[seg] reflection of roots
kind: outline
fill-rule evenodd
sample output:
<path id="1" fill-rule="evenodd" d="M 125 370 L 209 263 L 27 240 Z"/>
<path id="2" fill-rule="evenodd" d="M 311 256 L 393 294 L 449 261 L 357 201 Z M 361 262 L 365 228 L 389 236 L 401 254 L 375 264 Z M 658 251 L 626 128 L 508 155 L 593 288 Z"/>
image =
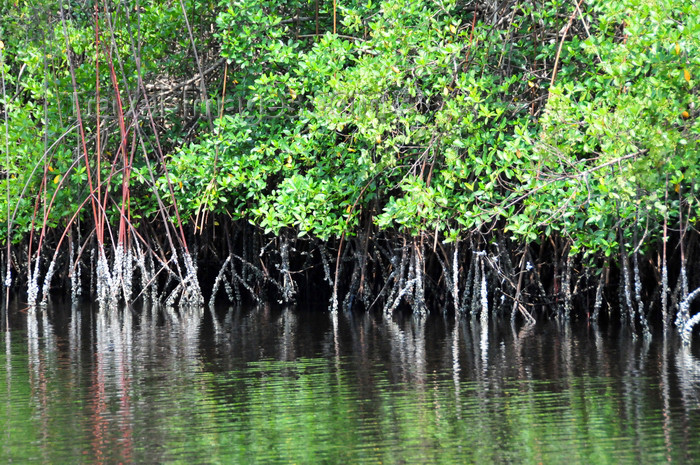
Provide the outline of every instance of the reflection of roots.
<path id="1" fill-rule="evenodd" d="M 403 368 L 401 375 L 403 382 L 410 382 L 412 385 L 423 386 L 427 383 L 427 377 L 425 328 L 426 318 L 411 318 L 404 321 L 402 326 L 391 316 L 385 314 L 383 320 L 384 324 L 388 331 L 391 342 L 391 348 L 392 366 Z"/>
<path id="2" fill-rule="evenodd" d="M 676 355 L 676 365 L 679 384 L 686 408 L 696 408 L 700 407 L 700 361 L 691 352 L 690 348 L 686 345 L 682 345 Z"/>

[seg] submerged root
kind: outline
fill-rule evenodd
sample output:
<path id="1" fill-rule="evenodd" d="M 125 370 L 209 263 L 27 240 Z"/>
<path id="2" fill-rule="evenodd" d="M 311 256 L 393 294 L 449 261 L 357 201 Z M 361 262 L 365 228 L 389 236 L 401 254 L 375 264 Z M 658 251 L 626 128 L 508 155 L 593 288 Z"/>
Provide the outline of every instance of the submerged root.
<path id="1" fill-rule="evenodd" d="M 682 340 L 685 345 L 690 345 L 692 333 L 694 327 L 700 322 L 700 311 L 691 318 L 688 318 L 679 325 L 679 329 Z M 680 304 L 678 314 L 678 319 L 683 315 L 689 315 L 690 306 L 695 299 L 700 295 L 700 287 L 698 287 L 685 298 Z"/>
<path id="2" fill-rule="evenodd" d="M 481 285 L 482 277 L 484 270 L 483 262 L 480 257 L 485 253 L 483 252 L 473 252 L 473 260 L 475 263 L 475 272 L 473 275 L 473 279 L 471 297 L 471 316 L 473 317 L 477 315 L 479 311 L 479 300 L 477 300 L 477 296 L 482 296 Z"/>
<path id="3" fill-rule="evenodd" d="M 465 283 L 464 290 L 459 306 L 458 311 L 461 314 L 466 314 L 468 306 L 471 302 L 471 298 L 473 294 L 473 288 L 472 284 L 474 280 L 474 276 L 476 265 L 475 255 L 472 252 L 471 256 L 472 255 Z"/>
<path id="4" fill-rule="evenodd" d="M 622 252 L 621 262 L 623 277 L 623 281 L 621 291 L 622 292 L 625 304 L 625 312 L 621 312 L 621 317 L 624 321 L 625 316 L 632 326 L 634 322 L 634 313 L 635 315 L 634 305 L 632 297 L 632 286 L 628 260 L 626 254 Z"/>
<path id="5" fill-rule="evenodd" d="M 480 252 L 480 272 L 481 276 L 480 291 L 481 317 L 482 322 L 482 326 L 488 315 L 488 304 L 487 281 L 486 274 L 484 268 L 484 262 L 485 252 Z"/>
<path id="6" fill-rule="evenodd" d="M 126 262 L 126 254 L 123 245 L 119 244 L 114 252 L 114 256 L 110 282 L 109 297 L 110 303 L 116 305 L 120 299 L 120 294 L 124 294 L 125 301 L 128 302 L 126 288 L 128 284 L 130 288 L 130 284 L 125 283 L 125 267 L 128 266 Z"/>
<path id="7" fill-rule="evenodd" d="M 601 262 L 601 273 L 590 272 L 576 254 L 569 256 L 562 248 L 562 242 L 522 246 L 509 242 L 465 241 L 459 244 L 424 245 L 419 238 L 368 238 L 362 234 L 349 240 L 341 252 L 337 274 L 344 276 L 339 285 L 341 304 L 347 310 L 362 300 L 364 309 L 376 308 L 388 315 L 401 307 L 421 316 L 432 310 L 453 310 L 458 314 L 471 313 L 474 320 L 508 318 L 529 324 L 547 314 L 566 319 L 575 318 L 574 306 L 590 301 L 591 308 L 576 307 L 596 322 L 604 305 L 616 311 L 604 298 L 620 291 L 620 312 L 625 323 L 640 335 L 649 333 L 651 318 L 667 306 L 674 312 L 678 329 L 685 343 L 689 343 L 693 331 L 700 322 L 700 313 L 692 315 L 691 302 L 699 294 L 697 290 L 682 300 L 683 272 L 676 282 L 677 305 L 668 302 L 666 261 L 659 258 L 653 264 L 641 253 L 621 254 Z M 94 286 L 96 299 L 102 308 L 140 298 L 171 307 L 200 306 L 204 301 L 197 275 L 196 256 L 180 249 L 174 254 L 157 241 L 137 240 L 128 247 L 101 250 L 95 239 L 87 240 L 91 253 L 82 253 L 80 241 L 74 231 L 58 260 L 32 254 L 31 263 L 24 255 L 15 267 L 27 289 L 29 306 L 46 304 L 51 283 L 65 282 L 75 302 L 81 292 L 81 269 L 84 286 Z M 301 294 L 314 299 L 314 285 L 334 286 L 333 268 L 336 249 L 329 252 L 327 243 L 312 239 L 283 236 L 267 241 L 261 233 L 229 239 L 228 247 L 215 245 L 201 248 L 201 263 L 213 263 L 213 257 L 221 263 L 206 301 L 212 306 L 219 298 L 239 305 L 252 300 L 258 303 L 276 299 L 287 304 L 296 301 L 299 285 L 306 282 L 310 290 Z M 661 272 L 659 288 L 653 298 L 643 286 L 649 281 L 645 273 L 656 264 Z M 676 269 L 678 262 L 675 257 L 667 257 L 669 269 Z M 687 273 L 694 277 L 695 261 L 689 261 Z M 550 264 L 551 248 L 555 248 L 557 260 Z M 9 272 L 0 277 L 10 282 Z M 17 247 L 18 256 L 26 252 Z"/>
<path id="8" fill-rule="evenodd" d="M 45 277 L 43 287 L 42 297 L 40 305 L 45 307 L 47 303 L 51 280 L 55 272 L 56 262 L 56 258 L 55 255 L 50 264 Z"/>
<path id="9" fill-rule="evenodd" d="M 393 275 L 393 280 L 394 284 L 384 307 L 384 314 L 391 314 L 398 306 L 403 296 L 408 289 L 406 285 L 406 280 L 405 276 L 407 263 L 407 248 L 405 246 L 401 248 L 401 257 L 397 269 L 396 274 Z"/>
<path id="10" fill-rule="evenodd" d="M 343 309 L 348 312 L 352 307 L 357 296 L 360 285 L 360 278 L 361 274 L 360 269 L 362 265 L 359 250 L 356 248 L 353 254 L 353 271 L 351 275 L 349 288 L 347 293 L 343 302 Z"/>
<path id="11" fill-rule="evenodd" d="M 296 291 L 296 284 L 291 275 L 289 253 L 289 242 L 285 237 L 280 244 L 280 253 L 281 263 L 279 269 L 282 279 L 282 302 L 287 303 L 293 302 Z"/>
<path id="12" fill-rule="evenodd" d="M 330 261 L 331 259 L 327 250 L 324 244 L 320 244 L 318 248 L 321 258 L 323 268 L 324 272 L 324 279 L 329 285 L 333 285 L 333 280 L 331 276 L 330 267 Z"/>
<path id="13" fill-rule="evenodd" d="M 572 311 L 572 297 L 571 286 L 572 264 L 572 260 L 571 256 L 568 256 L 565 262 L 564 276 L 562 280 L 562 289 L 564 300 L 564 320 L 566 321 L 570 320 L 570 316 Z"/>
<path id="14" fill-rule="evenodd" d="M 100 308 L 107 308 L 110 304 L 110 299 L 112 288 L 111 279 L 111 275 L 108 262 L 105 254 L 104 249 L 100 248 L 97 259 L 95 281 L 94 285 L 96 290 L 97 298 Z"/>
<path id="15" fill-rule="evenodd" d="M 38 282 L 39 266 L 41 258 L 39 255 L 36 260 L 35 266 L 32 271 L 31 263 L 28 268 L 28 273 L 27 302 L 29 308 L 35 308 L 37 304 L 37 299 L 39 295 L 40 288 Z"/>
<path id="16" fill-rule="evenodd" d="M 9 262 L 9 257 L 8 260 L 8 264 L 2 276 L 2 282 L 5 289 L 5 302 L 4 307 L 6 310 L 9 303 L 9 293 L 12 286 L 12 271 Z"/>
<path id="17" fill-rule="evenodd" d="M 180 305 L 193 306 L 199 306 L 203 305 L 204 299 L 199 284 L 196 267 L 190 254 L 186 250 L 183 254 L 183 259 L 186 273 L 183 283 L 182 281 L 183 292 Z"/>
<path id="18" fill-rule="evenodd" d="M 213 285 L 209 302 L 209 306 L 213 307 L 215 302 L 216 295 L 222 282 L 227 268 L 231 260 L 231 255 L 229 255 L 220 269 L 215 280 Z"/>
<path id="19" fill-rule="evenodd" d="M 71 287 L 71 302 L 75 303 L 82 293 L 81 276 L 81 265 L 78 254 L 77 245 L 80 242 L 78 237 L 75 241 L 71 240 L 69 242 L 69 271 Z"/>
<path id="20" fill-rule="evenodd" d="M 452 281 L 451 286 L 453 298 L 453 303 L 455 311 L 460 311 L 459 302 L 459 243 L 455 243 L 454 247 L 452 269 Z"/>
<path id="21" fill-rule="evenodd" d="M 599 319 L 599 316 L 602 305 L 603 297 L 603 289 L 605 280 L 605 276 L 607 271 L 607 264 L 601 272 L 596 290 L 593 313 L 591 315 L 591 321 L 596 323 Z"/>
<path id="22" fill-rule="evenodd" d="M 157 286 L 155 285 L 156 275 L 154 268 L 153 260 L 151 255 L 144 252 L 137 241 L 135 248 L 135 256 L 133 260 L 137 269 L 140 271 L 140 292 L 137 297 L 138 298 L 141 294 L 146 295 L 150 287 L 151 292 L 150 302 L 158 302 Z"/>
<path id="23" fill-rule="evenodd" d="M 122 287 L 123 291 L 123 297 L 125 302 L 131 302 L 132 295 L 133 291 L 133 276 L 135 260 L 134 259 L 134 255 L 132 249 L 128 248 L 126 251 L 124 262 Z"/>
<path id="24" fill-rule="evenodd" d="M 642 300 L 641 294 L 642 288 L 639 267 L 638 253 L 635 251 L 633 259 L 634 288 L 637 313 L 642 330 L 645 337 L 650 337 L 651 333 L 645 313 L 645 306 Z"/>
<path id="25" fill-rule="evenodd" d="M 413 296 L 412 309 L 414 313 L 421 315 L 427 314 L 427 309 L 425 299 L 424 274 L 424 258 L 422 252 L 416 244 L 413 250 L 415 283 Z"/>
<path id="26" fill-rule="evenodd" d="M 443 277 L 444 277 L 448 294 L 447 298 L 451 298 L 453 307 L 456 312 L 459 312 L 459 267 L 458 248 L 458 244 L 455 244 L 452 256 L 451 269 L 447 264 L 445 259 L 444 261 L 440 253 L 436 254 L 437 259 L 441 266 Z"/>
<path id="27" fill-rule="evenodd" d="M 238 280 L 244 281 L 244 277 L 239 277 L 232 265 L 231 265 L 231 272 L 233 276 L 233 281 L 234 286 L 232 287 L 229 281 L 224 281 L 224 288 L 227 296 L 230 302 L 234 302 L 238 305 L 242 305 L 242 298 L 240 288 L 238 284 Z"/>
<path id="28" fill-rule="evenodd" d="M 235 254 L 231 253 L 225 261 L 215 279 L 208 305 L 213 307 L 221 286 L 224 287 L 229 302 L 239 305 L 243 303 L 240 287 L 243 287 L 257 304 L 262 304 L 263 300 L 260 295 L 260 292 L 255 290 L 249 281 L 254 280 L 260 282 L 266 281 L 263 271 L 253 265 L 243 258 Z M 233 259 L 239 260 L 242 267 L 239 274 L 234 265 Z M 283 286 L 273 280 L 267 279 L 279 288 L 277 289 L 283 292 Z M 230 276 L 230 280 L 227 280 L 227 276 Z"/>
<path id="29" fill-rule="evenodd" d="M 682 298 L 678 304 L 678 310 L 676 315 L 675 324 L 677 327 L 682 328 L 686 325 L 690 317 L 689 313 L 690 307 L 690 302 L 693 300 L 698 289 L 692 292 L 694 293 L 688 294 L 685 292 L 681 291 Z M 681 288 L 686 287 L 688 284 L 684 284 L 683 269 L 682 270 L 682 274 L 679 280 L 679 284 Z M 691 300 L 691 295 L 694 297 Z"/>

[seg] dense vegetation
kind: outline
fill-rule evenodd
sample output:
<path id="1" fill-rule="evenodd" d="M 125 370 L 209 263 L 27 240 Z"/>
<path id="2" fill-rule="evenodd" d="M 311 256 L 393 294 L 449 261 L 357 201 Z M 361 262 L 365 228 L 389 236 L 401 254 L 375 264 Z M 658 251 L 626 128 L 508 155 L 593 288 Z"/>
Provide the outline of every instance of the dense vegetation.
<path id="1" fill-rule="evenodd" d="M 131 301 L 145 294 L 168 303 L 197 303 L 207 296 L 236 300 L 274 298 L 287 303 L 325 287 L 332 308 L 382 305 L 387 312 L 408 305 L 417 313 L 433 307 L 476 312 L 482 308 L 527 319 L 554 314 L 567 318 L 577 302 L 596 319 L 602 308 L 620 309 L 620 317 L 646 332 L 649 317 L 676 322 L 688 334 L 696 320 L 690 310 L 698 270 L 698 101 L 700 66 L 700 16 L 693 2 L 624 0 L 604 1 L 478 1 L 162 0 L 149 3 L 69 0 L 58 2 L 17 0 L 0 6 L 3 125 L 0 215 L 4 284 L 25 286 L 31 306 L 45 299 L 51 286 L 69 285 L 76 297 L 86 285 L 103 302 Z"/>

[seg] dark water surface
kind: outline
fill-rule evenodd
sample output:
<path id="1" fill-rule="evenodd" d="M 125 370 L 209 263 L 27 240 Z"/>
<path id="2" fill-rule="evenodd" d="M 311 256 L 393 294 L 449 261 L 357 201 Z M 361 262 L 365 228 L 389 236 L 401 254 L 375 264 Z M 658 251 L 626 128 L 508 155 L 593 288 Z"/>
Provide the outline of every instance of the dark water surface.
<path id="1" fill-rule="evenodd" d="M 88 308 L 52 307 L 44 311 L 15 313 L 0 338 L 0 463 L 226 463 L 444 463 L 621 464 L 700 463 L 700 357 L 697 346 L 684 350 L 675 338 L 635 339 L 620 329 L 548 323 L 535 328 L 481 327 L 479 322 L 439 316 L 422 319 L 365 314 L 355 315 L 268 309 L 228 309 L 175 312 L 157 309 L 100 313 Z"/>

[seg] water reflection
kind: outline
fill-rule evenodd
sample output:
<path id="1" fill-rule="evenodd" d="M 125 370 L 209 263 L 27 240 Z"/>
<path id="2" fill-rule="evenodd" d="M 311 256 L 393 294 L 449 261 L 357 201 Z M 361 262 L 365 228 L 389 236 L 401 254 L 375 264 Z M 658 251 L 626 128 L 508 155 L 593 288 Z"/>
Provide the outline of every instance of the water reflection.
<path id="1" fill-rule="evenodd" d="M 676 354 L 676 371 L 684 408 L 684 423 L 682 427 L 683 437 L 683 445 L 686 452 L 683 458 L 689 463 L 694 460 L 697 460 L 698 454 L 692 452 L 697 444 L 698 434 L 686 425 L 697 424 L 698 414 L 700 410 L 700 358 L 696 357 L 687 346 L 681 344 Z M 671 438 L 667 443 L 667 448 L 671 453 L 673 450 L 673 422 L 669 421 L 670 425 L 665 425 L 665 431 Z"/>
<path id="2" fill-rule="evenodd" d="M 33 407 L 37 415 L 36 427 L 41 438 L 49 438 L 51 434 L 52 417 L 50 407 L 54 401 L 51 388 L 49 384 L 56 374 L 57 370 L 57 351 L 54 332 L 46 310 L 29 309 L 27 315 L 27 347 L 30 394 L 28 400 Z M 41 443 L 39 451 L 44 460 L 49 461 L 50 443 Z"/>
<path id="3" fill-rule="evenodd" d="M 132 313 L 128 310 L 99 311 L 95 316 L 95 336 L 94 367 L 89 400 L 91 440 L 90 444 L 95 462 L 102 463 L 110 459 L 109 451 L 117 451 L 120 460 L 131 461 L 133 454 L 133 441 L 131 385 L 133 352 L 132 339 Z M 115 413 L 112 405 L 117 405 Z"/>
<path id="4" fill-rule="evenodd" d="M 91 463 L 222 462 L 434 463 L 483 462 L 657 463 L 690 461 L 700 453 L 696 439 L 700 433 L 700 360 L 696 350 L 681 346 L 673 336 L 639 340 L 616 328 L 578 327 L 567 323 L 520 327 L 442 315 L 422 318 L 368 314 L 319 314 L 271 307 L 173 310 L 154 306 L 105 312 L 75 307 L 28 311 L 23 331 L 4 333 L 3 409 L 4 441 L 0 454 L 1 461 L 61 463 L 81 460 Z"/>
<path id="5" fill-rule="evenodd" d="M 394 368 L 395 380 L 399 380 L 404 383 L 409 383 L 415 386 L 424 386 L 427 379 L 426 367 L 425 328 L 426 318 L 422 316 L 414 316 L 406 319 L 401 326 L 399 321 L 383 313 L 383 325 L 388 333 L 390 360 L 390 366 Z"/>
<path id="6" fill-rule="evenodd" d="M 700 409 L 700 360 L 692 353 L 690 348 L 682 344 L 678 349 L 675 359 L 676 361 L 676 371 L 679 381 L 679 386 L 686 411 L 696 410 Z"/>

